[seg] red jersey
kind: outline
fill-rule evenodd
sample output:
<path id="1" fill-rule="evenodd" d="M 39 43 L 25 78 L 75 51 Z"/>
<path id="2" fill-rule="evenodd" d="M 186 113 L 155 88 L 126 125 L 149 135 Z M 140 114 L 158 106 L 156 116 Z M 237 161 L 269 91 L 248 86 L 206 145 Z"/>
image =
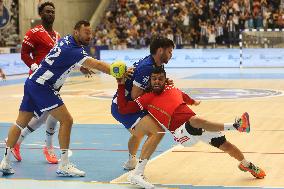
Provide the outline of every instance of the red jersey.
<path id="1" fill-rule="evenodd" d="M 27 32 L 22 43 L 21 58 L 28 67 L 32 67 L 30 66 L 34 63 L 39 64 L 43 59 L 55 45 L 60 37 L 59 33 L 53 30 L 52 32 L 47 32 L 42 25 L 38 25 Z M 30 75 L 32 73 L 31 69 L 30 71 Z"/>
<path id="2" fill-rule="evenodd" d="M 164 90 L 161 94 L 156 94 L 152 92 L 143 95 L 134 100 L 136 102 L 130 101 L 126 102 L 125 95 L 125 85 L 119 85 L 118 90 L 118 108 L 120 113 L 133 113 L 142 110 L 146 110 L 158 121 L 166 127 L 171 131 L 173 131 L 183 123 L 179 123 L 177 116 L 183 114 L 181 115 L 186 115 L 187 119 L 196 114 L 189 109 L 183 108 L 180 108 L 185 106 L 187 107 L 186 104 L 191 105 L 195 102 L 194 100 L 180 90 L 174 87 L 170 86 L 166 86 Z M 171 121 L 174 120 L 174 122 Z"/>

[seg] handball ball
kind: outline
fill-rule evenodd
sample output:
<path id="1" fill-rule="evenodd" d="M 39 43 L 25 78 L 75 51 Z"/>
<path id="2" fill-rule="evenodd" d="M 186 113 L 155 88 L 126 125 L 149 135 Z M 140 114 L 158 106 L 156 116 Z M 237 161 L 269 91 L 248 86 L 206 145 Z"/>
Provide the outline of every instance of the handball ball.
<path id="1" fill-rule="evenodd" d="M 110 73 L 113 77 L 118 78 L 122 78 L 124 74 L 125 73 L 127 68 L 125 63 L 122 61 L 117 61 L 113 62 L 110 66 Z"/>

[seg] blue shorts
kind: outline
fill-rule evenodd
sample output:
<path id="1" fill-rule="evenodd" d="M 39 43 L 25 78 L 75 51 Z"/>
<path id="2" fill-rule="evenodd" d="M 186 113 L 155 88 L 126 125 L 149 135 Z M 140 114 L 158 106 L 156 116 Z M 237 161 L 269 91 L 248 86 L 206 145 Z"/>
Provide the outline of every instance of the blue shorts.
<path id="1" fill-rule="evenodd" d="M 129 129 L 134 127 L 139 121 L 141 119 L 149 113 L 144 111 L 137 112 L 139 113 L 125 114 L 120 114 L 118 111 L 118 107 L 116 103 L 112 103 L 111 108 L 111 112 L 113 117 L 118 121 L 123 124 L 126 129 Z"/>
<path id="2" fill-rule="evenodd" d="M 43 112 L 51 110 L 60 106 L 64 104 L 62 100 L 57 91 L 48 86 L 37 84 L 32 81 L 28 79 L 27 79 L 24 86 L 24 94 L 21 105 L 20 104 L 20 111 L 32 112 L 38 117 L 40 117 Z"/>

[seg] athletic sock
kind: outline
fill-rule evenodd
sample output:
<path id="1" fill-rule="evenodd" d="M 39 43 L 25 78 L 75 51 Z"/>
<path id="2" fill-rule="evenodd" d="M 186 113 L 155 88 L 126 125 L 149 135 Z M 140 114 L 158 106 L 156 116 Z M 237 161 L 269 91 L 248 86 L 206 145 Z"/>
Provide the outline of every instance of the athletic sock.
<path id="1" fill-rule="evenodd" d="M 242 161 L 239 162 L 246 167 L 248 167 L 250 164 L 251 163 L 244 158 Z"/>
<path id="2" fill-rule="evenodd" d="M 61 149 L 61 162 L 62 164 L 66 164 L 69 163 L 68 150 L 69 149 Z"/>
<path id="3" fill-rule="evenodd" d="M 6 161 L 10 161 L 10 156 L 12 152 L 12 148 L 8 147 L 6 147 L 5 150 L 4 156 L 3 160 Z"/>
<path id="4" fill-rule="evenodd" d="M 224 123 L 224 131 L 236 130 L 236 128 L 235 128 L 233 123 Z"/>
<path id="5" fill-rule="evenodd" d="M 144 175 L 144 171 L 147 163 L 148 163 L 148 159 L 144 159 L 144 160 L 139 159 L 139 160 L 135 168 L 134 173 L 134 174 L 138 175 L 142 174 L 140 175 Z"/>
<path id="6" fill-rule="evenodd" d="M 34 131 L 31 127 L 28 126 L 24 128 L 21 133 L 17 142 L 19 144 L 23 143 L 22 142 L 25 138 L 27 136 Z"/>

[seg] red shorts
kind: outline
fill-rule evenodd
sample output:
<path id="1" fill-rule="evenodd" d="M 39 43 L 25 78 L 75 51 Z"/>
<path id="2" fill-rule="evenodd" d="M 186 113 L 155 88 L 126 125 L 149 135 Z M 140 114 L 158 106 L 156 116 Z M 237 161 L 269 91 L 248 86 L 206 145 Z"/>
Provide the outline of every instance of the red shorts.
<path id="1" fill-rule="evenodd" d="M 178 106 L 174 112 L 172 116 L 171 121 L 169 128 L 170 131 L 173 132 L 182 125 L 190 119 L 191 117 L 197 115 L 185 104 L 181 104 L 183 105 Z"/>

